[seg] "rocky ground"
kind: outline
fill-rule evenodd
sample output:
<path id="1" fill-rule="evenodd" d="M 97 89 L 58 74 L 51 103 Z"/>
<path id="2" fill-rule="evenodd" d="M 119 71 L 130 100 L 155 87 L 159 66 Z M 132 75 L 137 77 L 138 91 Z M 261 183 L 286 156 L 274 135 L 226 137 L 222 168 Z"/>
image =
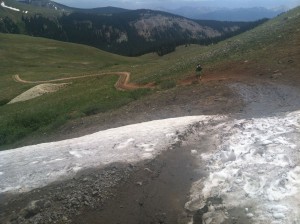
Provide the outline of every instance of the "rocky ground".
<path id="1" fill-rule="evenodd" d="M 197 166 L 191 152 L 193 145 L 197 143 L 196 141 L 188 141 L 183 146 L 183 143 L 190 133 L 200 128 L 202 124 L 198 123 L 189 127 L 186 131 L 177 133 L 174 142 L 164 151 L 160 153 L 153 159 L 147 159 L 137 163 L 113 163 L 103 168 L 85 169 L 71 179 L 50 184 L 50 185 L 27 192 L 10 194 L 10 190 L 4 189 L 5 193 L 1 193 L 1 221 L 5 223 L 177 223 L 175 222 L 185 223 L 193 217 L 193 213 L 186 212 L 183 208 L 188 198 L 190 188 L 193 181 L 205 175 L 205 172 Z M 25 183 L 20 180 L 20 184 Z"/>

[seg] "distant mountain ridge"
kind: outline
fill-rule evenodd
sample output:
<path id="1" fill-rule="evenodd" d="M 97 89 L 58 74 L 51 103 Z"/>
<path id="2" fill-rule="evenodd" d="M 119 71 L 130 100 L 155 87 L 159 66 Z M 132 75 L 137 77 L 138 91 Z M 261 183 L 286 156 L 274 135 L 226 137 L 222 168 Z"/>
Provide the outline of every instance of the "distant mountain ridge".
<path id="1" fill-rule="evenodd" d="M 164 9 L 159 9 L 159 10 L 182 16 L 190 19 L 203 20 L 231 21 L 242 21 L 246 22 L 259 20 L 265 18 L 273 18 L 281 13 L 282 13 L 288 10 L 282 7 L 274 9 L 268 9 L 263 7 L 241 8 L 236 8 L 232 9 L 228 8 L 222 8 L 200 7 L 194 7 L 188 6 L 170 10 L 166 8 Z M 80 12 L 102 14 L 111 14 L 125 12 L 134 10 L 130 10 L 122 8 L 107 6 L 109 7 L 103 7 L 87 9 L 83 9 L 70 7 L 50 0 L 19 0 L 19 2 L 42 7 L 50 8 L 67 12 Z"/>
<path id="2" fill-rule="evenodd" d="M 68 13 L 75 12 L 84 12 L 88 13 L 105 14 L 111 14 L 124 12 L 129 11 L 129 10 L 121 8 L 109 6 L 105 7 L 94 8 L 88 9 L 84 9 L 71 7 L 58 3 L 54 1 L 48 0 L 19 0 L 18 2 L 24 3 L 30 5 L 41 7 L 58 10 L 63 11 Z"/>
<path id="3" fill-rule="evenodd" d="M 267 9 L 262 7 L 244 8 L 228 9 L 224 8 L 220 9 L 204 8 L 183 7 L 173 10 L 169 10 L 169 12 L 177 14 L 188 18 L 195 19 L 207 20 L 230 21 L 255 21 L 264 18 L 273 18 L 287 10 L 284 8 L 280 8 L 272 10 L 273 9 Z"/>
<path id="4" fill-rule="evenodd" d="M 41 7 L 56 10 L 63 11 L 67 11 L 67 12 L 72 10 L 72 7 L 69 7 L 65 5 L 52 1 L 48 0 L 17 0 L 18 2 L 34 6 L 39 7 Z"/>
<path id="5" fill-rule="evenodd" d="M 47 0 L 27 0 L 22 3 L 11 0 L 4 0 L 5 4 L 18 8 L 23 8 L 20 12 L 13 11 L 8 8 L 0 8 L 0 32 L 9 33 L 21 33 L 36 36 L 44 37 L 58 40 L 83 44 L 93 46 L 109 52 L 130 56 L 135 56 L 150 52 L 156 52 L 161 55 L 171 52 L 179 45 L 192 43 L 203 44 L 210 44 L 247 30 L 259 24 L 263 21 L 253 23 L 237 22 L 200 21 L 188 19 L 184 17 L 165 12 L 144 9 L 138 10 L 127 10 L 113 7 L 109 7 L 90 9 L 78 9 L 69 7 Z M 27 13 L 22 13 L 25 9 Z"/>

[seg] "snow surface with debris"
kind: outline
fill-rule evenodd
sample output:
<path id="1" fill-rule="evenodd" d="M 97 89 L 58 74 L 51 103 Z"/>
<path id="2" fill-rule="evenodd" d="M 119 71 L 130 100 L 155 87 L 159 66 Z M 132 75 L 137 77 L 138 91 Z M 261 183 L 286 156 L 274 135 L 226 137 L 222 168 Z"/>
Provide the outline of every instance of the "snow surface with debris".
<path id="1" fill-rule="evenodd" d="M 36 145 L 0 152 L 0 192 L 23 192 L 46 185 L 54 181 L 73 177 L 78 171 L 89 168 L 100 167 L 116 162 L 132 163 L 153 158 L 176 142 L 180 141 L 179 136 L 197 130 L 199 135 L 209 135 L 213 148 L 207 152 L 201 151 L 201 142 L 199 142 L 199 148 L 191 150 L 191 154 L 199 161 L 199 167 L 205 167 L 209 175 L 193 183 L 190 195 L 190 199 L 186 204 L 186 209 L 196 211 L 202 208 L 206 203 L 208 198 L 222 198 L 222 204 L 216 205 L 208 204 L 208 212 L 203 215 L 203 223 L 221 223 L 232 216 L 231 212 L 236 208 L 241 210 L 250 223 L 262 224 L 300 224 L 300 111 L 270 117 L 246 119 L 233 119 L 222 116 L 199 116 L 175 118 L 148 122 L 111 129 L 74 139 Z M 196 128 L 199 123 L 201 123 L 201 130 Z"/>
<path id="2" fill-rule="evenodd" d="M 0 193 L 9 192 L 24 192 L 47 185 L 55 181 L 67 178 L 72 178 L 78 171 L 89 168 L 100 167 L 116 162 L 131 163 L 154 158 L 162 151 L 179 141 L 178 137 L 179 133 L 183 132 L 192 124 L 199 121 L 208 122 L 212 119 L 214 120 L 222 119 L 222 117 L 197 116 L 193 117 L 175 118 L 148 122 L 111 129 L 78 138 L 56 142 L 34 145 L 6 151 L 0 152 L 0 170 L 1 174 L 0 189 Z"/>
<path id="3" fill-rule="evenodd" d="M 285 115 L 265 118 L 238 120 L 225 123 L 220 128 L 216 137 L 219 143 L 215 151 L 201 154 L 198 158 L 200 163 L 205 163 L 209 173 L 207 177 L 194 183 L 191 192 L 191 200 L 186 204 L 186 208 L 193 211 L 203 208 L 208 198 L 221 198 L 224 203 L 217 208 L 210 208 L 208 213 L 203 217 L 203 223 L 221 223 L 228 218 L 228 213 L 232 209 L 241 207 L 251 223 L 264 224 L 296 224 L 300 223 L 300 145 L 299 141 L 300 133 L 300 111 Z"/>
<path id="4" fill-rule="evenodd" d="M 14 11 L 18 11 L 19 13 L 20 9 L 19 9 L 5 5 L 5 3 L 3 2 L 1 2 L 1 6 L 4 8 L 6 8 Z"/>

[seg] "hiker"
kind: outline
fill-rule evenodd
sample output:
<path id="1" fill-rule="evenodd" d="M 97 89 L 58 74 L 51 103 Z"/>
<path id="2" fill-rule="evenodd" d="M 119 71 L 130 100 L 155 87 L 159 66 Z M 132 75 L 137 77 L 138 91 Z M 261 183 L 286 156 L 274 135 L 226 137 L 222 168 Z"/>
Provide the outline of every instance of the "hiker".
<path id="1" fill-rule="evenodd" d="M 196 78 L 197 76 L 200 80 L 201 78 L 201 74 L 202 68 L 200 64 L 198 64 L 196 68 Z"/>
<path id="2" fill-rule="evenodd" d="M 201 72 L 202 70 L 202 68 L 200 64 L 198 64 L 196 68 L 196 72 L 197 71 Z"/>

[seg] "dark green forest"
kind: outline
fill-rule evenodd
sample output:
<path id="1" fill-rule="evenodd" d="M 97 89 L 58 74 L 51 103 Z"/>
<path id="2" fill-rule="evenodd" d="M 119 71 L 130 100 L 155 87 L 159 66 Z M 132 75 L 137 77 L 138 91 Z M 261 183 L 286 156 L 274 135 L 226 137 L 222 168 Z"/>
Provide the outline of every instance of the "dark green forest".
<path id="1" fill-rule="evenodd" d="M 184 33 L 180 27 L 175 25 L 164 29 L 154 29 L 152 32 L 153 40 L 149 41 L 139 34 L 136 28 L 130 24 L 140 19 L 142 13 L 150 12 L 147 10 L 135 10 L 117 13 L 110 15 L 103 15 L 92 13 L 76 12 L 69 14 L 65 14 L 59 17 L 46 17 L 41 14 L 29 15 L 31 16 L 23 15 L 21 22 L 22 29 L 20 29 L 20 24 L 16 24 L 10 17 L 0 18 L 0 32 L 7 33 L 20 33 L 33 36 L 49 38 L 62 41 L 84 44 L 98 48 L 113 53 L 129 56 L 136 56 L 151 52 L 155 52 L 159 55 L 163 55 L 171 52 L 175 50 L 176 46 L 186 44 L 196 44 L 207 45 L 218 42 L 230 37 L 246 31 L 266 21 L 267 20 L 261 20 L 254 22 L 230 22 L 208 21 L 194 21 L 204 27 L 209 27 L 221 33 L 221 36 L 215 37 L 209 37 L 204 33 L 200 33 L 201 38 L 196 38 L 187 29 Z M 179 17 L 168 13 L 152 11 L 150 13 L 158 13 L 161 15 L 172 17 Z M 233 31 L 229 29 L 234 26 L 239 28 Z"/>

